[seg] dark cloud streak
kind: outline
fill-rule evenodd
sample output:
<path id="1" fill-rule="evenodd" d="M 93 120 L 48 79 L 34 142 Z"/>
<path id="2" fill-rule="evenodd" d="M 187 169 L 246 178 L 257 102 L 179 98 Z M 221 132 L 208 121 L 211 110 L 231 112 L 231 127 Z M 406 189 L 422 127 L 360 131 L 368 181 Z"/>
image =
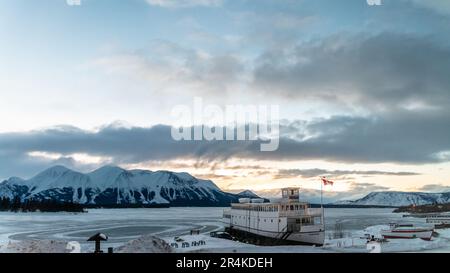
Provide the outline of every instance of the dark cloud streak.
<path id="1" fill-rule="evenodd" d="M 388 119 L 379 118 L 335 117 L 307 122 L 294 122 L 281 126 L 281 136 L 279 149 L 274 152 L 260 152 L 260 141 L 176 141 L 171 138 L 171 126 L 159 125 L 147 128 L 137 127 L 128 128 L 116 126 L 107 126 L 96 132 L 86 131 L 71 127 L 59 127 L 46 130 L 23 133 L 8 133 L 0 134 L 0 161 L 3 165 L 20 164 L 31 161 L 27 154 L 34 151 L 63 154 L 65 157 L 75 153 L 84 153 L 94 156 L 112 157 L 114 164 L 137 163 L 154 160 L 193 159 L 202 162 L 224 161 L 230 158 L 285 161 L 290 160 L 308 160 L 316 159 L 341 162 L 376 163 L 386 162 L 419 164 L 450 161 L 449 157 L 439 157 L 439 152 L 450 151 L 450 120 L 446 116 L 405 113 L 394 118 Z M 292 138 L 292 132 L 299 123 L 299 135 L 312 135 L 308 138 Z M 9 169 L 4 169 L 0 175 L 6 174 Z"/>
<path id="2" fill-rule="evenodd" d="M 411 176 L 420 175 L 420 173 L 410 172 L 399 172 L 377 171 L 372 170 L 368 171 L 342 170 L 336 170 L 314 169 L 282 169 L 277 172 L 276 178 L 289 178 L 298 177 L 309 178 L 321 176 L 327 176 L 338 177 L 350 175 L 359 175 L 376 176 L 380 175 L 395 176 Z"/>

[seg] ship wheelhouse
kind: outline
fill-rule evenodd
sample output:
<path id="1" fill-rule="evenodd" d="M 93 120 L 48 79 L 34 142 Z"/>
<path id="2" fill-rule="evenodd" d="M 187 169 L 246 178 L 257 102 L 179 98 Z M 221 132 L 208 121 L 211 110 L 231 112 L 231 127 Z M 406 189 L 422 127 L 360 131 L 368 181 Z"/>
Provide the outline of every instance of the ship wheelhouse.
<path id="1" fill-rule="evenodd" d="M 239 203 L 233 203 L 230 210 L 224 210 L 223 221 L 232 229 L 244 231 L 248 233 L 254 233 L 259 235 L 277 238 L 296 240 L 320 244 L 323 243 L 324 233 L 323 212 L 323 208 L 311 208 L 307 202 L 301 202 L 299 199 L 299 188 L 284 188 L 282 191 L 282 197 L 280 202 L 264 203 L 263 199 L 240 198 Z M 318 239 L 310 240 L 306 236 L 312 236 L 315 234 Z"/>

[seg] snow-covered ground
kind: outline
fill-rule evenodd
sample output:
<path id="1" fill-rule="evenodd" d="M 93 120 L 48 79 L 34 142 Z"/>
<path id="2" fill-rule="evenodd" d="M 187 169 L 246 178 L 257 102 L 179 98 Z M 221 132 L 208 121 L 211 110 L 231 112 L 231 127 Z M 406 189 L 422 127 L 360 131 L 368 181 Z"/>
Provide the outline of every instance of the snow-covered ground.
<path id="1" fill-rule="evenodd" d="M 178 248 L 174 249 L 177 252 L 192 252 L 196 253 L 201 252 L 224 253 L 297 253 L 304 253 L 308 252 L 312 253 L 317 252 L 328 252 L 321 248 L 306 246 L 276 246 L 270 247 L 264 246 L 256 246 L 235 241 L 217 238 L 213 238 L 207 235 L 201 234 L 199 235 L 195 235 L 177 236 L 175 241 L 175 237 L 170 237 L 164 238 L 171 246 L 174 242 L 178 244 Z M 183 242 L 188 244 L 190 247 L 181 247 Z M 204 245 L 195 244 L 201 241 L 205 242 Z"/>
<path id="2" fill-rule="evenodd" d="M 130 241 L 121 246 L 117 247 L 114 251 L 116 253 L 170 253 L 175 252 L 173 248 L 169 246 L 167 242 L 159 238 L 152 235 L 144 235 L 136 239 Z"/>
<path id="3" fill-rule="evenodd" d="M 206 233 L 224 228 L 219 220 L 222 215 L 223 208 L 162 208 L 160 209 L 93 209 L 86 213 L 75 214 L 71 213 L 20 213 L 0 212 L 0 246 L 8 244 L 9 242 L 37 240 L 70 241 L 76 241 L 80 243 L 82 251 L 93 251 L 93 243 L 86 241 L 89 237 L 98 232 L 106 233 L 109 237 L 108 242 L 103 243 L 104 248 L 120 246 L 131 240 L 139 238 L 141 235 L 150 234 L 160 237 L 189 234 L 190 229 L 200 229 Z"/>
<path id="4" fill-rule="evenodd" d="M 67 242 L 50 240 L 31 240 L 29 241 L 22 241 L 10 242 L 4 245 L 0 246 L 0 253 L 70 253 L 70 248 L 69 250 Z"/>
<path id="5" fill-rule="evenodd" d="M 420 223 L 425 219 L 411 218 L 402 218 L 401 214 L 393 214 L 390 209 L 326 209 L 327 238 L 325 247 L 288 246 L 260 247 L 223 239 L 211 238 L 209 232 L 223 229 L 220 220 L 223 208 L 169 208 L 167 209 L 95 209 L 83 214 L 59 213 L 12 213 L 0 212 L 0 252 L 68 252 L 67 242 L 74 241 L 79 242 L 82 252 L 92 252 L 93 244 L 86 241 L 88 237 L 98 232 L 106 233 L 109 237 L 108 242 L 103 243 L 102 247 L 106 251 L 107 247 L 114 247 L 116 252 L 206 252 L 247 253 L 269 253 L 278 252 L 283 253 L 350 252 L 367 252 L 365 239 L 360 239 L 367 233 L 377 236 L 380 230 L 387 227 L 390 222 L 407 222 Z M 418 239 L 412 240 L 392 240 L 382 245 L 382 252 L 450 252 L 450 229 L 438 230 L 439 236 L 429 242 Z M 340 223 L 345 238 L 333 240 L 336 223 Z M 169 248 L 178 235 L 184 242 L 189 243 L 189 247 L 182 248 L 180 241 L 177 248 Z M 190 229 L 200 229 L 201 235 L 189 235 Z M 164 244 L 158 238 L 164 239 Z"/>

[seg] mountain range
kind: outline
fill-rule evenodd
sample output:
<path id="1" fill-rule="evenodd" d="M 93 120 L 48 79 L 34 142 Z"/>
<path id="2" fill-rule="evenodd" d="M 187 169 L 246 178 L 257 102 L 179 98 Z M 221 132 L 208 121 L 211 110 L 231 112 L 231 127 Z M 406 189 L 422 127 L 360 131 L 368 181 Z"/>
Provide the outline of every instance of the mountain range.
<path id="1" fill-rule="evenodd" d="M 333 204 L 335 205 L 362 206 L 382 206 L 397 207 L 415 205 L 439 204 L 450 203 L 450 192 L 438 193 L 410 192 L 387 191 L 383 192 L 373 192 L 360 199 L 352 201 L 340 201 Z"/>
<path id="2" fill-rule="evenodd" d="M 74 202 L 90 206 L 121 206 L 125 207 L 138 206 L 227 206 L 241 198 L 260 198 L 256 194 L 248 190 L 235 194 L 223 191 L 210 180 L 199 179 L 185 172 L 181 173 L 166 171 L 126 170 L 116 166 L 105 166 L 89 173 L 81 173 L 62 166 L 54 166 L 27 180 L 16 177 L 10 178 L 0 183 L 0 197 L 6 197 L 12 199 L 19 197 L 22 201 L 31 199 L 36 200 L 53 200 L 61 202 Z M 402 206 L 450 203 L 450 192 L 440 193 L 406 192 L 384 191 L 386 192 L 373 192 L 360 199 L 355 200 L 339 201 L 328 205 L 341 206 L 375 206 L 398 207 Z"/>
<path id="3" fill-rule="evenodd" d="M 243 197 L 258 198 L 251 190 L 236 194 L 224 192 L 211 181 L 196 178 L 188 173 L 179 173 L 167 171 L 127 170 L 114 166 L 105 166 L 89 173 L 77 172 L 62 166 L 54 166 L 27 180 L 16 177 L 11 178 L 0 183 L 0 197 L 6 197 L 12 199 L 19 197 L 22 201 L 27 200 L 55 200 L 59 202 L 73 202 L 93 206 L 134 206 L 138 205 L 147 206 L 157 205 L 170 206 L 228 206 L 233 202 L 238 202 L 238 199 Z"/>

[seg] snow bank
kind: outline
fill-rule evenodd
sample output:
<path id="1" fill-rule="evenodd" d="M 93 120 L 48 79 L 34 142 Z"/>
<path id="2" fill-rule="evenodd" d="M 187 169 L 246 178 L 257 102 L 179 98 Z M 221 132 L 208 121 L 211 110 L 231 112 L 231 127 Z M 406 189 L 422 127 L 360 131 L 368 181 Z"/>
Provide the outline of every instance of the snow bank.
<path id="1" fill-rule="evenodd" d="M 174 248 L 174 251 L 179 252 L 209 253 L 317 253 L 330 252 L 320 247 L 304 246 L 258 246 L 225 239 L 216 238 L 203 234 L 199 235 L 190 235 L 166 238 L 165 239 L 169 245 L 177 244 L 179 248 Z M 197 244 L 202 240 L 203 244 Z M 185 248 L 181 247 L 185 242 Z M 190 245 L 187 248 L 186 245 Z"/>
<path id="2" fill-rule="evenodd" d="M 224 239 L 216 238 L 203 234 L 198 235 L 189 235 L 173 237 L 167 237 L 163 239 L 177 252 L 195 252 L 201 250 L 209 250 L 206 252 L 216 252 L 216 250 L 223 248 L 229 248 L 252 247 L 256 246 L 235 241 Z"/>
<path id="3" fill-rule="evenodd" d="M 139 239 L 132 240 L 121 246 L 114 249 L 114 253 L 169 253 L 173 252 L 171 247 L 163 240 L 154 236 L 150 235 L 145 235 L 138 238 Z"/>
<path id="4" fill-rule="evenodd" d="M 381 231 L 384 230 L 389 230 L 390 228 L 390 226 L 388 225 L 376 225 L 374 226 L 370 226 L 363 230 L 363 232 L 364 234 L 361 235 L 370 234 L 368 235 L 373 236 L 376 238 L 380 238 L 381 240 L 382 236 Z"/>
<path id="5" fill-rule="evenodd" d="M 433 250 L 437 251 L 441 250 L 446 252 L 450 241 L 450 230 L 438 230 L 439 236 L 437 237 L 433 237 L 431 241 L 426 241 L 418 238 L 416 239 L 390 239 L 385 242 L 381 243 L 381 252 L 385 253 L 400 252 L 421 252 Z M 364 235 L 367 234 L 376 238 L 382 238 L 381 231 L 390 228 L 386 225 L 375 225 L 359 231 L 355 231 L 352 235 L 352 237 L 331 240 L 327 240 L 324 248 L 336 252 L 347 252 L 351 253 L 360 252 L 367 252 L 366 247 L 366 240 Z"/>
<path id="6" fill-rule="evenodd" d="M 333 252 L 322 247 L 304 246 L 250 246 L 247 245 L 246 247 L 238 247 L 224 248 L 202 249 L 194 252 L 207 253 L 330 253 Z"/>
<path id="7" fill-rule="evenodd" d="M 442 248 L 449 244 L 447 240 L 437 239 L 436 238 L 431 241 L 425 241 L 421 239 L 417 238 L 418 239 L 399 239 L 389 240 L 389 242 L 382 245 L 382 252 L 420 252 L 426 250 L 430 250 Z"/>
<path id="8" fill-rule="evenodd" d="M 0 253 L 70 253 L 71 249 L 68 248 L 68 243 L 63 241 L 47 240 L 29 240 L 31 241 L 26 241 L 10 242 L 4 246 L 0 247 Z"/>

